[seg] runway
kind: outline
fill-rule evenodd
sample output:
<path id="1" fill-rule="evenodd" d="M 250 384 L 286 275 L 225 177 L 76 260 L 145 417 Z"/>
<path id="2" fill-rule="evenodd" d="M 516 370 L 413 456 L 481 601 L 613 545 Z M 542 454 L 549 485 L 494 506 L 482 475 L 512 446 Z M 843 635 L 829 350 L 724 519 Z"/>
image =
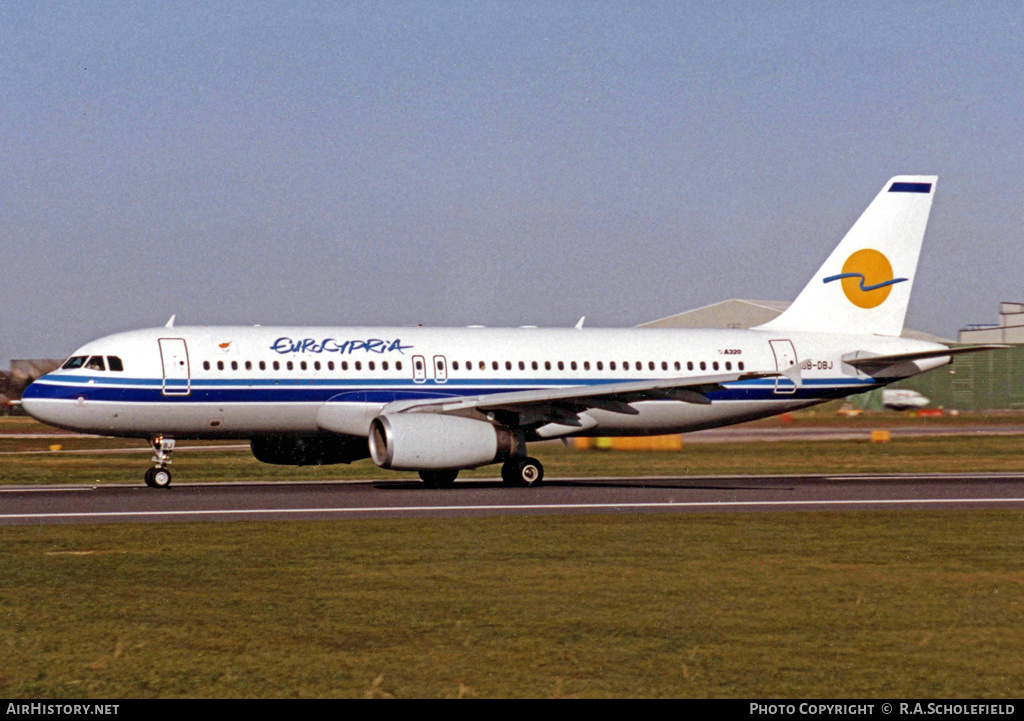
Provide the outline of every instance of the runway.
<path id="1" fill-rule="evenodd" d="M 462 481 L 449 489 L 429 489 L 417 481 L 343 481 L 332 482 L 179 484 L 165 490 L 154 490 L 141 485 L 10 487 L 0 489 L 0 525 L 89 523 L 344 519 L 493 516 L 534 514 L 752 512 L 1015 508 L 1024 508 L 1024 474 L 1017 473 L 956 474 L 729 476 L 633 478 L 555 478 L 536 488 L 505 487 L 498 479 Z"/>

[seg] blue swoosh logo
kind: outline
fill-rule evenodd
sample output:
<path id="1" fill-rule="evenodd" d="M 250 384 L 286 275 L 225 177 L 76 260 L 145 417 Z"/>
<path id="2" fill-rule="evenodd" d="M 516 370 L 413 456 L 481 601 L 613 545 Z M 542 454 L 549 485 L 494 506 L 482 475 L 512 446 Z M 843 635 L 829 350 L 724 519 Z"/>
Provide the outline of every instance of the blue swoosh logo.
<path id="1" fill-rule="evenodd" d="M 865 276 L 860 273 L 845 273 L 824 278 L 823 283 L 827 283 L 846 278 L 860 278 L 859 287 L 860 290 L 866 292 L 882 288 L 891 285 L 909 280 L 908 278 L 896 278 L 879 283 L 867 286 L 865 284 Z"/>

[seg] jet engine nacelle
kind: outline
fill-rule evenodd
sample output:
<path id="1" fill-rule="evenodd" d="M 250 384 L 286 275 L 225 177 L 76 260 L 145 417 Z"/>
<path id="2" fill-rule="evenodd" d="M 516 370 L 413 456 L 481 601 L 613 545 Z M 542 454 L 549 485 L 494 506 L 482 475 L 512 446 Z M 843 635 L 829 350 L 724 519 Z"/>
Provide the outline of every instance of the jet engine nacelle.
<path id="1" fill-rule="evenodd" d="M 464 417 L 419 413 L 380 415 L 370 425 L 369 446 L 372 458 L 380 467 L 398 470 L 446 470 L 472 468 L 503 460 L 517 453 L 518 438 L 507 429 L 484 421 Z"/>
<path id="2" fill-rule="evenodd" d="M 309 465 L 325 465 L 341 463 L 349 463 L 369 456 L 364 438 L 337 435 L 331 436 L 308 436 L 274 435 L 251 438 L 250 444 L 253 455 L 261 462 L 271 464 L 304 466 Z"/>

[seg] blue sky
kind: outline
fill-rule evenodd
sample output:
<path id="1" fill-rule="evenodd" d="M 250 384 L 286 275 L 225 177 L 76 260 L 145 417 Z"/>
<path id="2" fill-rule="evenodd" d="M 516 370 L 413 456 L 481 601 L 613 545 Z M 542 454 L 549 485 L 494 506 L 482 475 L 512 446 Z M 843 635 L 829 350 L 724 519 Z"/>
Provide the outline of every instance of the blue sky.
<path id="1" fill-rule="evenodd" d="M 890 176 L 909 172 L 941 176 L 906 325 L 950 337 L 966 323 L 995 320 L 999 300 L 1024 301 L 1019 246 L 1023 230 L 1024 8 L 1020 3 L 858 3 L 544 2 L 138 3 L 17 3 L 0 5 L 0 183 L 0 305 L 0 367 L 13 357 L 62 357 L 90 339 L 115 331 L 163 324 L 172 313 L 180 324 L 572 325 L 584 314 L 593 326 L 628 326 L 730 297 L 791 300 Z"/>

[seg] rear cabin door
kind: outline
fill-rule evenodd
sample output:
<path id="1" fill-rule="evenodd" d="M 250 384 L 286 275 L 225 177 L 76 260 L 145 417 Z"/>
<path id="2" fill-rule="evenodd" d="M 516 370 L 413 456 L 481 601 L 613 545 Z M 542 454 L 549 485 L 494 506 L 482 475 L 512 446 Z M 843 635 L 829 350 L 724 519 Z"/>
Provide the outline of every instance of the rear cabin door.
<path id="1" fill-rule="evenodd" d="M 785 372 L 798 363 L 795 348 L 790 340 L 771 340 L 770 344 L 776 360 L 776 370 L 780 372 Z M 775 385 L 775 394 L 794 394 L 796 390 L 796 385 L 791 379 L 783 377 L 777 377 Z"/>
<path id="2" fill-rule="evenodd" d="M 185 340 L 180 338 L 160 338 L 159 342 L 163 371 L 162 394 L 170 396 L 182 396 L 190 394 L 190 370 L 187 349 Z"/>

